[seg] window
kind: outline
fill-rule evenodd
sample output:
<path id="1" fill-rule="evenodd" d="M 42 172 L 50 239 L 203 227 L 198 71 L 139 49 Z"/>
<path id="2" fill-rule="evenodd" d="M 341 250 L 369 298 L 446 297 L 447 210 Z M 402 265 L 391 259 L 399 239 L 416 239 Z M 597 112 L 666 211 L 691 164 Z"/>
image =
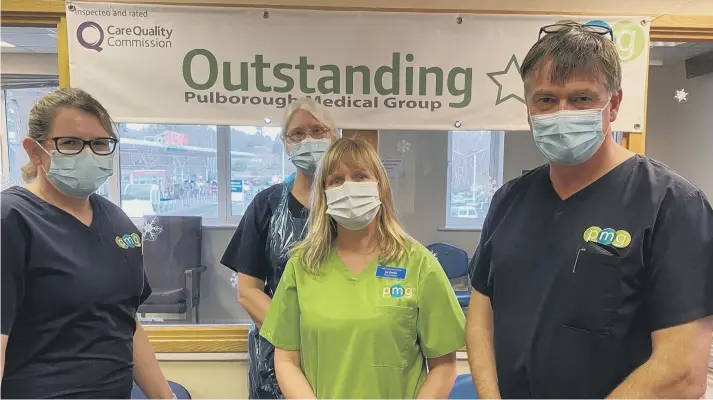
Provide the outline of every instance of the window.
<path id="1" fill-rule="evenodd" d="M 449 160 L 446 211 L 446 228 L 453 229 L 481 229 L 491 201 L 495 192 L 502 184 L 503 131 L 454 131 L 449 133 Z"/>
<path id="2" fill-rule="evenodd" d="M 22 144 L 22 140 L 27 136 L 28 120 L 30 111 L 37 101 L 45 94 L 56 89 L 56 87 L 34 87 L 29 88 L 3 89 L 5 128 L 7 133 L 6 140 L 6 151 L 9 175 L 3 178 L 3 187 L 23 183 L 21 176 L 21 169 L 29 160 Z"/>
<path id="3" fill-rule="evenodd" d="M 296 171 L 285 152 L 281 138 L 281 128 L 246 126 L 232 126 L 230 130 L 230 212 L 232 216 L 242 216 L 245 210 L 256 194 L 267 187 L 283 181 Z"/>
<path id="4" fill-rule="evenodd" d="M 140 218 L 146 215 L 166 215 L 199 216 L 206 218 L 218 218 L 218 195 L 217 130 L 216 126 L 194 125 L 122 124 L 119 128 L 120 145 L 119 150 L 119 194 L 121 207 L 130 218 Z"/>

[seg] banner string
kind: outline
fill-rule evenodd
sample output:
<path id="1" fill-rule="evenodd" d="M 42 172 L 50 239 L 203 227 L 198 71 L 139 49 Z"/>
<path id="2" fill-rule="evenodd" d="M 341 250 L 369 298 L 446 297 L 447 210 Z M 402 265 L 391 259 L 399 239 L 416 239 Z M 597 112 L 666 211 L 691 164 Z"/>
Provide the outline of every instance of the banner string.
<path id="1" fill-rule="evenodd" d="M 694 0 L 685 0 L 682 2 L 668 11 L 661 14 L 660 14 L 649 21 L 649 23 L 651 23 L 656 20 L 665 15 L 669 14 L 673 11 L 689 3 Z"/>

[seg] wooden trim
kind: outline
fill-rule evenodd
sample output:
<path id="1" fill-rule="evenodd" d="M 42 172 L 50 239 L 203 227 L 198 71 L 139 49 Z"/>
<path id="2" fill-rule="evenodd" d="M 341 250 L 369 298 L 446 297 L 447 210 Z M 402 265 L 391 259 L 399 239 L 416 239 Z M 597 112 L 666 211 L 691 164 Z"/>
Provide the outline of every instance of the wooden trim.
<path id="1" fill-rule="evenodd" d="M 660 15 L 661 11 L 646 13 L 616 12 L 618 13 L 590 11 L 585 12 L 577 11 L 545 10 L 532 9 L 528 10 L 504 9 L 478 9 L 468 8 L 467 2 L 462 2 L 463 7 L 455 8 L 445 8 L 429 7 L 414 7 L 384 2 L 383 5 L 375 6 L 336 5 L 340 1 L 325 1 L 327 5 L 317 4 L 313 1 L 277 1 L 261 3 L 257 1 L 243 0 L 198 0 L 192 1 L 164 0 L 81 0 L 88 3 L 107 3 L 175 6 L 229 7 L 242 8 L 279 9 L 293 9 L 326 11 L 387 12 L 434 13 L 440 14 L 444 13 L 463 14 L 539 15 L 587 16 L 618 17 L 656 15 Z M 63 0 L 33 0 L 34 2 L 47 3 L 55 2 L 64 4 Z M 14 2 L 21 2 L 24 0 L 14 0 Z"/>
<path id="2" fill-rule="evenodd" d="M 713 16 L 697 16 L 675 15 L 664 15 L 652 21 L 650 29 L 650 39 L 653 41 L 713 41 Z"/>
<path id="3" fill-rule="evenodd" d="M 57 25 L 57 58 L 58 66 L 59 88 L 69 88 L 70 86 L 69 59 L 68 50 L 69 41 L 68 43 L 67 20 L 63 15 Z"/>
<path id="4" fill-rule="evenodd" d="M 178 325 L 174 326 L 144 326 L 155 353 L 233 353 L 246 352 L 248 347 L 248 325 Z"/>
<path id="5" fill-rule="evenodd" d="M 624 132 L 627 138 L 625 147 L 631 151 L 638 154 L 643 155 L 645 154 L 645 132 Z"/>
<path id="6" fill-rule="evenodd" d="M 61 17 L 35 16 L 19 14 L 14 14 L 10 13 L 9 15 L 3 12 L 2 16 L 0 19 L 3 27 L 11 26 L 18 27 L 50 27 L 48 28 L 56 27 Z"/>
<path id="7" fill-rule="evenodd" d="M 24 14 L 26 15 L 30 14 L 35 16 L 40 15 L 47 16 L 47 15 L 59 17 L 65 15 L 65 6 L 64 1 L 60 0 L 3 0 L 0 7 L 4 16 L 15 16 Z"/>
<path id="8" fill-rule="evenodd" d="M 644 90 L 645 94 L 644 101 L 643 119 L 640 131 L 628 132 L 624 132 L 622 136 L 622 146 L 633 152 L 643 155 L 645 154 L 645 142 L 648 105 L 648 95 L 649 77 L 650 65 L 645 72 L 645 86 Z M 650 51 L 647 55 L 647 60 L 646 65 L 649 65 L 650 59 Z"/>

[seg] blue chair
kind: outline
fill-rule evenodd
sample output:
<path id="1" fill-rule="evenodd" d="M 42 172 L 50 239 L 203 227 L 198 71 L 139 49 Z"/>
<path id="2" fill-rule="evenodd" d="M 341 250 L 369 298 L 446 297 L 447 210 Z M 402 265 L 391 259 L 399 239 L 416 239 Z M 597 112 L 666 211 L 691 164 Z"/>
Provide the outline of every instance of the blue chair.
<path id="1" fill-rule="evenodd" d="M 190 394 L 185 387 L 177 383 L 172 381 L 168 381 L 170 387 L 172 391 L 176 396 L 177 399 L 184 399 L 188 400 L 192 398 Z M 134 383 L 131 394 L 131 399 L 147 399 L 147 397 L 141 389 Z"/>
<path id="2" fill-rule="evenodd" d="M 469 260 L 468 255 L 465 251 L 461 249 L 446 243 L 433 243 L 426 247 L 435 255 L 445 272 L 449 280 L 465 277 L 468 282 L 468 288 L 470 288 L 470 281 L 468 271 Z M 470 290 L 464 291 L 456 289 L 455 293 L 461 307 L 466 309 L 470 300 Z"/>
<path id="3" fill-rule="evenodd" d="M 453 387 L 449 395 L 449 399 L 477 399 L 479 398 L 476 391 L 472 378 L 473 377 L 469 374 L 458 375 Z"/>

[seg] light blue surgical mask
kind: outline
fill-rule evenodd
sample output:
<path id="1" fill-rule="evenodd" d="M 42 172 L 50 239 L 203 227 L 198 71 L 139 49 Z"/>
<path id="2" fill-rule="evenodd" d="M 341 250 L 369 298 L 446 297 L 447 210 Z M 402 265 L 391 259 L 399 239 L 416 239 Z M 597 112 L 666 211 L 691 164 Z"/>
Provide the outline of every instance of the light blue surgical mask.
<path id="1" fill-rule="evenodd" d="M 305 139 L 300 142 L 290 145 L 289 153 L 291 162 L 301 171 L 306 175 L 312 175 L 314 174 L 321 159 L 331 143 L 331 141 L 326 139 Z"/>
<path id="2" fill-rule="evenodd" d="M 45 170 L 47 177 L 50 182 L 57 190 L 66 195 L 73 198 L 87 198 L 106 182 L 109 177 L 113 175 L 113 167 L 114 155 L 98 155 L 88 149 L 74 155 L 70 155 L 62 154 L 55 150 L 48 153 L 40 144 L 40 148 L 50 155 L 51 163 L 49 170 Z"/>
<path id="3" fill-rule="evenodd" d="M 549 161 L 557 164 L 573 166 L 583 163 L 595 154 L 605 140 L 605 135 L 603 131 L 603 121 L 602 114 L 608 103 L 602 109 L 582 110 L 564 110 L 550 114 L 530 116 L 533 134 L 536 145 Z"/>

